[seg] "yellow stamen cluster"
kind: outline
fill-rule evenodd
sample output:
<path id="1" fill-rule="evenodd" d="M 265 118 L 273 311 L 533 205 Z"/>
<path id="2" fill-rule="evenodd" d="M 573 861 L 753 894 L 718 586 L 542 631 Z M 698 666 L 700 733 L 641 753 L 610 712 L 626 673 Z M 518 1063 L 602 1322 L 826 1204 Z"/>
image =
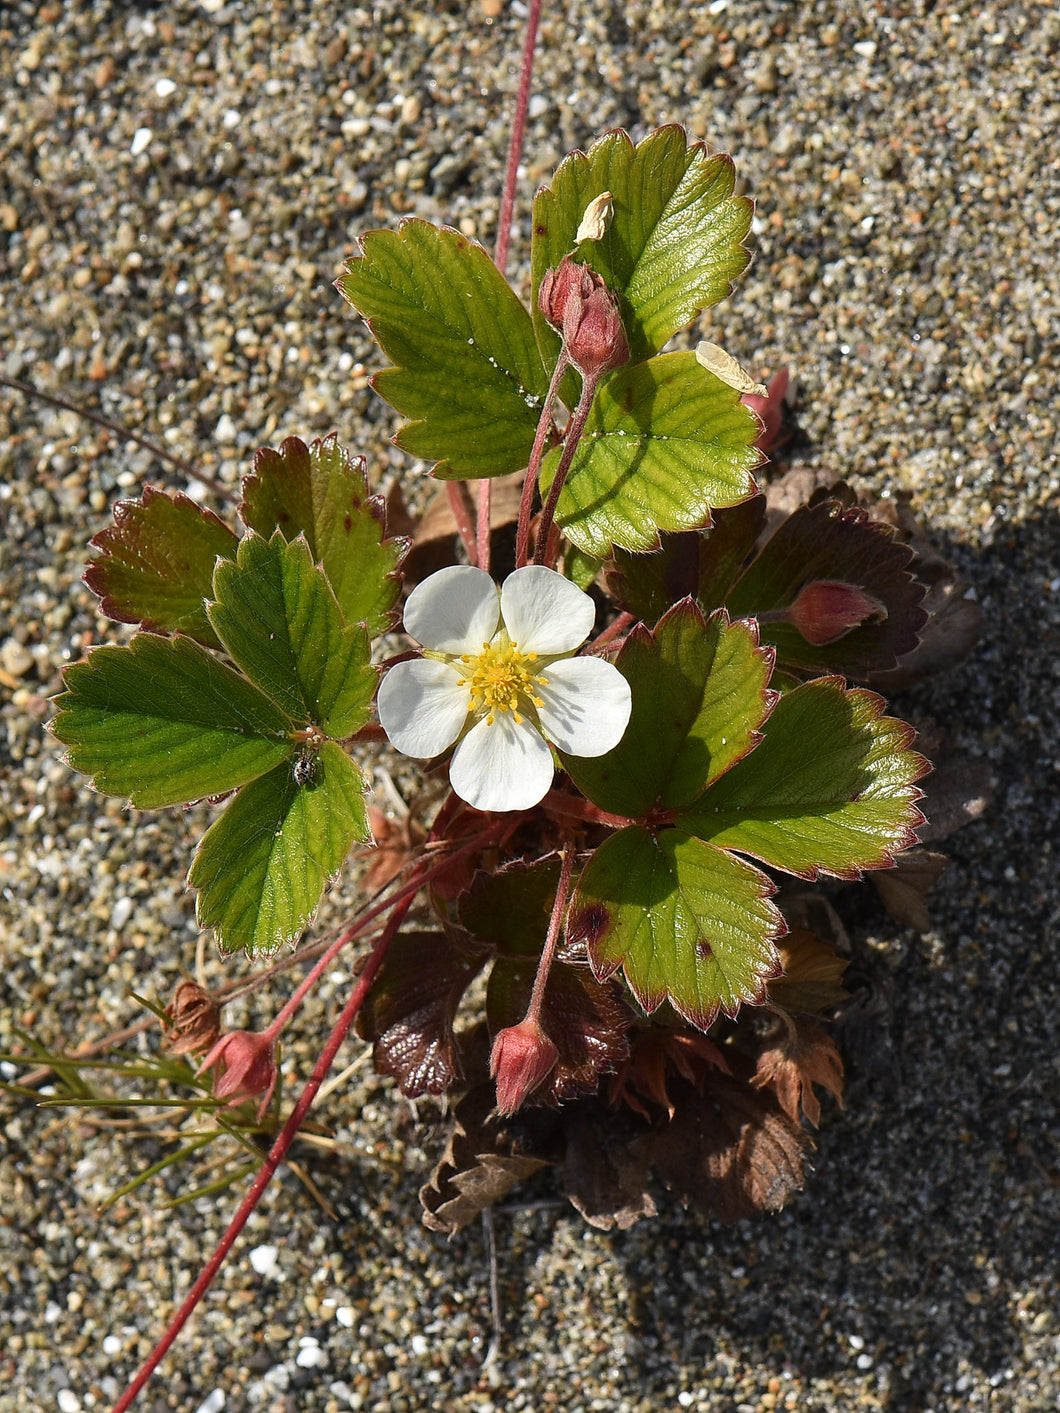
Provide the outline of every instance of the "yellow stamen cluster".
<path id="1" fill-rule="evenodd" d="M 503 633 L 492 643 L 484 643 L 480 654 L 463 654 L 459 660 L 469 668 L 466 676 L 459 679 L 459 684 L 469 687 L 469 712 L 478 714 L 485 711 L 487 723 L 493 725 L 496 712 L 512 711 L 516 724 L 524 720 L 517 709 L 521 698 L 526 698 L 538 709 L 545 704 L 535 692 L 534 684 L 547 685 L 548 678 L 531 673 L 531 666 L 536 660 L 536 653 L 520 653 L 515 642 L 509 641 Z"/>

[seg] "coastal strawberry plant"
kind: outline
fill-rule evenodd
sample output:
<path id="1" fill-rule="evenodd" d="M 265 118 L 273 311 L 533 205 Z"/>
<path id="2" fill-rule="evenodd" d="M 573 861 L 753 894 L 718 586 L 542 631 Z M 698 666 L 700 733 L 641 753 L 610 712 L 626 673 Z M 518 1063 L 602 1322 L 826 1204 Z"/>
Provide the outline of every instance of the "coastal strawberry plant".
<path id="1" fill-rule="evenodd" d="M 779 400 L 715 345 L 664 353 L 671 339 L 727 295 L 747 264 L 751 201 L 737 193 L 734 164 L 669 125 L 636 144 L 620 131 L 567 158 L 534 202 L 529 304 L 474 239 L 419 219 L 366 235 L 336 286 L 390 360 L 373 384 L 405 421 L 394 439 L 444 485 L 458 542 L 448 564 L 404 586 L 417 534 L 393 534 L 363 459 L 333 436 L 260 450 L 243 481 L 238 523 L 157 486 L 117 506 L 85 577 L 107 615 L 140 629 L 126 644 L 102 644 L 68 670 L 51 730 L 97 789 L 145 809 L 216 798 L 219 811 L 190 861 L 199 922 L 224 952 L 266 959 L 301 940 L 330 881 L 356 857 L 367 895 L 266 1031 L 221 1033 L 217 999 L 186 983 L 164 1017 L 171 1054 L 192 1055 L 222 1108 L 275 1114 L 276 1045 L 301 999 L 342 949 L 368 942 L 353 989 L 300 1100 L 272 1122 L 279 1135 L 233 1225 L 231 1240 L 292 1141 L 352 1024 L 406 1096 L 450 1096 L 450 1142 L 421 1194 L 427 1225 L 451 1233 L 545 1165 L 589 1221 L 606 1229 L 654 1213 L 658 1186 L 726 1220 L 778 1208 L 803 1183 L 807 1123 L 820 1120 L 820 1090 L 842 1096 L 842 1060 L 820 1017 L 842 1000 L 843 957 L 788 904 L 782 884 L 887 870 L 916 839 L 924 758 L 871 684 L 911 660 L 929 623 L 912 547 L 838 485 L 773 519 L 757 477 L 779 423 Z M 396 844 L 372 798 L 364 746 L 383 740 L 441 788 L 411 792 L 409 828 Z M 491 495 L 499 477 L 519 479 L 518 506 L 499 527 Z"/>

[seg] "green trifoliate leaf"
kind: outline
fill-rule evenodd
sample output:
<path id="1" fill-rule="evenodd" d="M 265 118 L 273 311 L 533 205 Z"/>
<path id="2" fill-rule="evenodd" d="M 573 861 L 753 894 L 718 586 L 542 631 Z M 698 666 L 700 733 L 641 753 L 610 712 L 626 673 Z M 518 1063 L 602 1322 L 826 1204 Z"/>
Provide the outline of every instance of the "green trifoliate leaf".
<path id="1" fill-rule="evenodd" d="M 217 558 L 234 558 L 238 537 L 216 516 L 181 493 L 172 494 L 148 485 L 139 499 L 118 501 L 113 510 L 114 524 L 95 535 L 91 542 L 101 552 L 84 573 L 85 584 L 101 598 L 100 611 L 116 621 L 140 623 L 146 629 L 172 633 L 182 632 L 212 647 L 218 643 L 206 617 L 205 602 L 210 596 L 214 566 Z"/>
<path id="2" fill-rule="evenodd" d="M 252 532 L 241 541 L 236 561 L 219 562 L 214 582 L 215 602 L 208 607 L 210 622 L 230 655 L 250 680 L 278 704 L 291 719 L 301 725 L 315 724 L 328 736 L 342 739 L 366 722 L 378 675 L 370 664 L 368 638 L 362 625 L 347 625 L 324 572 L 314 564 L 304 538 L 287 543 L 278 531 L 269 542 Z"/>
<path id="3" fill-rule="evenodd" d="M 783 917 L 769 899 L 773 886 L 759 870 L 721 849 L 669 828 L 656 833 L 635 826 L 614 834 L 595 853 L 581 876 L 569 914 L 568 937 L 586 944 L 594 972 L 603 979 L 620 967 L 638 1003 L 649 1013 L 667 999 L 690 1022 L 705 1031 L 721 1011 L 732 1017 L 743 1002 L 762 1002 L 767 979 L 779 973 L 779 956 L 772 940 L 784 931 Z"/>
<path id="4" fill-rule="evenodd" d="M 316 909 L 327 882 L 336 874 L 352 844 L 370 839 L 362 773 L 337 745 L 327 741 L 298 774 L 288 761 L 242 790 L 203 837 L 190 870 L 188 884 L 199 891 L 197 911 L 200 926 L 214 928 L 222 952 L 243 948 L 251 955 L 270 952 L 296 939 Z"/>
<path id="5" fill-rule="evenodd" d="M 634 361 L 650 357 L 703 310 L 726 296 L 751 259 L 742 242 L 751 228 L 752 202 L 734 195 L 735 173 L 731 158 L 723 154 L 709 156 L 701 143 L 688 144 L 683 128 L 670 125 L 651 134 L 635 147 L 624 132 L 609 133 L 584 153 L 576 152 L 563 161 L 550 185 L 537 193 L 533 214 L 532 270 L 535 322 L 542 349 L 551 362 L 556 356 L 560 340 L 537 309 L 538 291 L 544 274 L 570 252 L 601 275 L 618 299 Z M 602 239 L 575 244 L 575 236 L 588 203 L 606 191 L 611 192 L 614 212 Z"/>
<path id="6" fill-rule="evenodd" d="M 630 635 L 615 664 L 630 684 L 632 699 L 631 719 L 619 746 L 599 758 L 563 758 L 564 765 L 579 788 L 603 810 L 631 818 L 642 818 L 655 809 L 669 810 L 685 808 L 758 742 L 759 730 L 771 710 L 774 697 L 767 689 L 772 667 L 772 652 L 759 648 L 756 629 L 747 622 L 730 623 L 723 610 L 705 620 L 697 605 L 687 600 L 673 607 L 661 620 L 653 633 L 640 626 Z"/>
<path id="7" fill-rule="evenodd" d="M 397 572 L 409 544 L 401 538 L 385 539 L 386 517 L 383 497 L 370 496 L 363 458 L 350 455 L 333 434 L 308 446 L 295 436 L 285 440 L 278 451 L 266 447 L 255 453 L 253 473 L 243 479 L 244 500 L 239 510 L 246 525 L 268 540 L 278 528 L 288 542 L 303 534 L 314 560 L 323 568 L 348 623 L 364 622 L 371 638 L 391 628 L 401 584 Z"/>
<path id="8" fill-rule="evenodd" d="M 558 501 L 557 520 L 567 538 L 589 555 L 605 558 L 614 545 L 631 550 L 651 550 L 659 544 L 659 531 L 691 529 L 707 523 L 713 508 L 736 504 L 753 494 L 757 486 L 751 472 L 762 460 L 754 445 L 758 427 L 752 413 L 740 403 L 739 395 L 701 367 L 691 352 L 666 354 L 617 371 L 598 392 Z M 547 492 L 559 464 L 558 447 L 544 459 L 541 477 L 542 491 Z"/>
<path id="9" fill-rule="evenodd" d="M 101 646 L 65 672 L 66 691 L 58 700 L 59 711 L 50 729 L 67 747 L 72 767 L 93 777 L 96 788 L 106 794 L 128 797 L 132 804 L 145 808 L 185 802 L 228 791 L 262 775 L 294 752 L 291 719 L 261 691 L 188 637 L 163 638 L 143 633 L 126 646 Z"/>
<path id="10" fill-rule="evenodd" d="M 908 749 L 915 733 L 906 723 L 884 716 L 881 697 L 864 689 L 846 690 L 841 679 L 831 678 L 809 682 L 782 695 L 765 727 L 761 743 L 677 819 L 679 827 L 716 844 L 744 852 L 778 868 L 810 879 L 822 873 L 855 879 L 861 870 L 888 866 L 900 850 L 916 842 L 914 829 L 923 820 L 915 803 L 921 793 L 914 784 L 929 768 L 921 755 Z"/>
<path id="11" fill-rule="evenodd" d="M 537 346 L 530 317 L 482 246 L 452 229 L 437 227 L 419 219 L 404 222 L 399 231 L 372 231 L 361 238 L 363 257 L 349 261 L 336 287 L 367 321 L 384 351 L 396 365 L 376 375 L 372 384 L 409 422 L 396 437 L 397 444 L 414 456 L 437 462 L 433 474 L 448 479 L 493 477 L 524 468 L 528 461 L 548 380 Z"/>

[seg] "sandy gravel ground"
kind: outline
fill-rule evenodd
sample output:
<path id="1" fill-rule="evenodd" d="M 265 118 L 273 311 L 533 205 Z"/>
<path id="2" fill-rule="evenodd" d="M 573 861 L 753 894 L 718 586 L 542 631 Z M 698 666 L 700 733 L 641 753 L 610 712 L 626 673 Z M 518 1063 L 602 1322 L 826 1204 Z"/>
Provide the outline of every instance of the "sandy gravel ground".
<path id="1" fill-rule="evenodd" d="M 946 721 L 962 750 L 991 760 L 1000 784 L 991 814 L 956 836 L 926 935 L 890 923 L 872 896 L 846 901 L 856 945 L 893 985 L 893 1063 L 852 1078 L 846 1111 L 827 1110 L 809 1187 L 779 1218 L 729 1230 L 672 1208 L 623 1235 L 588 1230 L 572 1211 L 545 1206 L 496 1217 L 505 1340 L 490 1368 L 488 1276 L 478 1227 L 448 1245 L 419 1227 L 416 1189 L 428 1160 L 390 1088 L 359 1071 L 323 1108 L 343 1151 L 301 1155 L 334 1218 L 286 1174 L 141 1406 L 149 1410 L 563 1410 L 567 1413 L 886 1409 L 898 1413 L 1053 1410 L 1060 1405 L 1060 1329 L 1057 1318 L 1060 984 L 1057 980 L 1060 586 L 1057 458 L 1060 16 L 1045 4 L 642 0 L 602 6 L 547 5 L 514 248 L 524 260 L 529 193 L 567 150 L 618 124 L 637 134 L 674 119 L 733 155 L 757 202 L 758 259 L 731 300 L 712 313 L 703 331 L 762 373 L 787 362 L 799 373 L 798 455 L 880 493 L 906 489 L 938 542 L 976 585 L 988 624 L 980 652 L 956 674 L 897 703 Z M 340 5 L 331 0 L 8 0 L 0 9 L 0 367 L 133 425 L 232 485 L 256 445 L 333 428 L 370 455 L 375 478 L 418 474 L 386 443 L 394 421 L 365 384 L 378 359 L 331 285 L 359 232 L 416 213 L 492 240 L 524 9 L 516 0 Z M 26 1028 L 51 1045 L 103 1034 L 137 1014 L 126 988 L 164 996 L 194 959 L 196 937 L 182 875 L 208 810 L 140 816 L 91 794 L 42 730 L 59 669 L 89 642 L 115 636 L 78 580 L 88 542 L 117 496 L 187 481 L 150 455 L 77 419 L 0 389 L 0 705 L 0 1048 Z M 150 1187 L 99 1214 L 100 1198 L 166 1150 L 84 1115 L 4 1101 L 0 1114 L 0 1411 L 103 1410 L 119 1393 L 227 1221 L 232 1194 L 164 1212 L 165 1187 Z M 287 1057 L 301 1070 L 345 989 L 340 973 L 309 1009 Z"/>

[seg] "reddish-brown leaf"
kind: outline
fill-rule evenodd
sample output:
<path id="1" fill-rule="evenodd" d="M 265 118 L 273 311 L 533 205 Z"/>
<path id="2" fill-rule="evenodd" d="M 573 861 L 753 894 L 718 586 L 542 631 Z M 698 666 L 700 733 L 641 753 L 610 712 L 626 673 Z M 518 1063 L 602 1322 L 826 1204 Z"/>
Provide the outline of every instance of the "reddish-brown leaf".
<path id="1" fill-rule="evenodd" d="M 358 1018 L 358 1033 L 374 1042 L 373 1059 L 377 1072 L 395 1077 L 406 1097 L 444 1093 L 460 1074 L 452 1025 L 462 996 L 486 960 L 486 951 L 443 932 L 419 932 L 399 935 L 390 948 Z"/>
<path id="2" fill-rule="evenodd" d="M 715 1071 L 701 1093 L 683 1082 L 675 1089 L 676 1108 L 673 1120 L 657 1135 L 653 1145 L 654 1170 L 683 1203 L 729 1222 L 781 1209 L 789 1196 L 803 1186 L 805 1153 L 810 1143 L 801 1126 L 782 1112 L 772 1094 L 754 1089 L 739 1079 Z"/>

